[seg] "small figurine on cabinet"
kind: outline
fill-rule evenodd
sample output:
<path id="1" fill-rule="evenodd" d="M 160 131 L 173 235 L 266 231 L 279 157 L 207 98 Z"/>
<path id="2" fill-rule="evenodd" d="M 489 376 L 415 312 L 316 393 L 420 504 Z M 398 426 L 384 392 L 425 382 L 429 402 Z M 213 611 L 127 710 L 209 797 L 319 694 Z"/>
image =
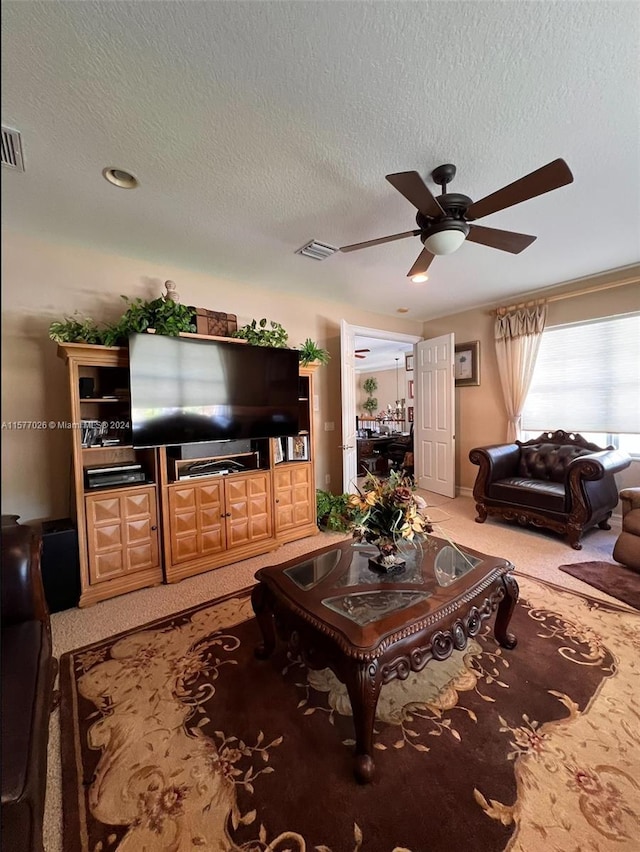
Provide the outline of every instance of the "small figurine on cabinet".
<path id="1" fill-rule="evenodd" d="M 174 302 L 179 303 L 180 299 L 179 293 L 177 291 L 175 281 L 167 280 L 164 285 L 166 289 L 166 295 L 164 296 L 165 300 Z"/>

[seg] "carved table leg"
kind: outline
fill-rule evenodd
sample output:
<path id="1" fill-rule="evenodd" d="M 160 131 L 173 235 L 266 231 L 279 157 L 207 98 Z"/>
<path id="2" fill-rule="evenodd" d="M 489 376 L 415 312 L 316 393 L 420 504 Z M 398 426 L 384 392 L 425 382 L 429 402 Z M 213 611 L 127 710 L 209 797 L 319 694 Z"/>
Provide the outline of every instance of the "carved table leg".
<path id="1" fill-rule="evenodd" d="M 368 783 L 372 780 L 375 770 L 375 765 L 372 754 L 373 750 L 373 730 L 376 708 L 381 687 L 381 679 L 379 665 L 376 660 L 369 662 L 352 662 L 345 671 L 346 677 L 346 683 L 351 703 L 356 739 L 354 773 L 356 780 L 363 784 Z"/>
<path id="2" fill-rule="evenodd" d="M 276 637 L 273 612 L 270 605 L 269 594 L 266 586 L 260 583 L 253 588 L 251 596 L 252 606 L 262 634 L 263 642 L 257 646 L 254 653 L 257 658 L 262 659 L 266 659 L 273 651 L 275 647 Z"/>
<path id="3" fill-rule="evenodd" d="M 496 639 L 501 646 L 511 650 L 517 646 L 517 640 L 514 634 L 506 632 L 508 627 L 516 604 L 519 596 L 519 589 L 515 578 L 510 574 L 506 574 L 502 576 L 502 581 L 505 592 L 504 598 L 499 603 L 496 617 L 494 634 Z"/>

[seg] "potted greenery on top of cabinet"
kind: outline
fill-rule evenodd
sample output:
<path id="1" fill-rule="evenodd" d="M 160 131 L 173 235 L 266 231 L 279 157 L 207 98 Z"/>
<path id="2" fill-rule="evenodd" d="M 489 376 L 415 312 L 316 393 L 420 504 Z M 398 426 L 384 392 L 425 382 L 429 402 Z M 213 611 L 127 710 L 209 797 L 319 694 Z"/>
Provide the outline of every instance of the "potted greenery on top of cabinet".
<path id="1" fill-rule="evenodd" d="M 309 338 L 307 338 L 300 348 L 299 353 L 300 363 L 304 366 L 316 362 L 322 365 L 326 365 L 330 358 L 329 352 L 325 349 L 318 347 L 316 343 Z"/>
<path id="2" fill-rule="evenodd" d="M 193 308 L 166 297 L 161 297 L 151 300 L 145 300 L 138 298 L 131 300 L 125 296 L 121 296 L 127 304 L 126 312 L 114 323 L 100 326 L 91 319 L 77 315 L 52 323 L 49 328 L 49 337 L 59 343 L 77 343 L 100 344 L 108 346 L 120 345 L 126 342 L 131 332 L 143 332 L 153 328 L 158 334 L 176 336 L 182 332 L 195 333 L 196 329 L 194 322 L 195 312 Z"/>
<path id="3" fill-rule="evenodd" d="M 265 317 L 260 320 L 254 319 L 249 323 L 234 331 L 231 336 L 235 338 L 245 339 L 250 345 L 263 346 L 277 348 L 287 348 L 288 338 L 288 334 L 280 323 L 272 321 L 268 322 Z"/>
<path id="4" fill-rule="evenodd" d="M 176 336 L 182 333 L 196 333 L 195 308 L 181 304 L 167 286 L 167 294 L 152 300 L 130 299 L 125 296 L 120 296 L 127 304 L 126 312 L 115 323 L 99 325 L 93 319 L 77 314 L 52 323 L 49 328 L 49 337 L 58 343 L 81 343 L 110 346 L 126 344 L 129 334 L 153 330 L 158 334 Z M 280 323 L 263 318 L 253 320 L 232 333 L 231 337 L 245 340 L 252 345 L 287 349 L 289 337 L 287 332 Z M 300 365 L 307 366 L 314 363 L 327 364 L 330 358 L 328 351 L 318 346 L 311 338 L 307 338 L 298 350 Z"/>
<path id="5" fill-rule="evenodd" d="M 264 346 L 279 348 L 286 348 L 288 343 L 288 334 L 280 323 L 263 318 L 259 320 L 254 319 L 249 323 L 232 333 L 232 337 L 244 339 L 251 345 Z M 328 351 L 318 346 L 311 338 L 307 338 L 298 350 L 300 363 L 305 366 L 315 362 L 322 364 L 327 364 L 330 357 Z"/>

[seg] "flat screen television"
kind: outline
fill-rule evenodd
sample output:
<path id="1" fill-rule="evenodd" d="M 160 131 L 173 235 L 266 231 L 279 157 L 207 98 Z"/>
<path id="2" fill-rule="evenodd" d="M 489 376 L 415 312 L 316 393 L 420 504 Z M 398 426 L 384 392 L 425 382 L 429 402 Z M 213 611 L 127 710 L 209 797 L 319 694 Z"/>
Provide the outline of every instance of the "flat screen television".
<path id="1" fill-rule="evenodd" d="M 299 432 L 298 380 L 299 358 L 296 350 L 252 346 L 245 344 L 146 334 L 132 334 L 129 339 L 131 401 L 133 445 L 137 448 L 229 440 L 292 436 Z"/>

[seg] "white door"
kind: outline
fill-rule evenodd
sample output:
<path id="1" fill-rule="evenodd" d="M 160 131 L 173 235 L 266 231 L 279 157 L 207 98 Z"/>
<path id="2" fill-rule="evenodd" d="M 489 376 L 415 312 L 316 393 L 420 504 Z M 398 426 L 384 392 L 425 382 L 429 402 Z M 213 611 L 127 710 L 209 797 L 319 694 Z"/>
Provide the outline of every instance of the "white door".
<path id="1" fill-rule="evenodd" d="M 414 469 L 416 484 L 421 488 L 449 497 L 455 497 L 455 433 L 454 352 L 454 334 L 449 334 L 417 343 L 414 349 L 414 389 L 416 413 L 414 420 Z"/>
<path id="2" fill-rule="evenodd" d="M 356 407 L 355 353 L 355 328 L 342 319 L 341 324 L 341 377 L 342 399 L 342 440 L 343 476 L 343 491 L 349 493 L 356 493 L 357 467 Z"/>

